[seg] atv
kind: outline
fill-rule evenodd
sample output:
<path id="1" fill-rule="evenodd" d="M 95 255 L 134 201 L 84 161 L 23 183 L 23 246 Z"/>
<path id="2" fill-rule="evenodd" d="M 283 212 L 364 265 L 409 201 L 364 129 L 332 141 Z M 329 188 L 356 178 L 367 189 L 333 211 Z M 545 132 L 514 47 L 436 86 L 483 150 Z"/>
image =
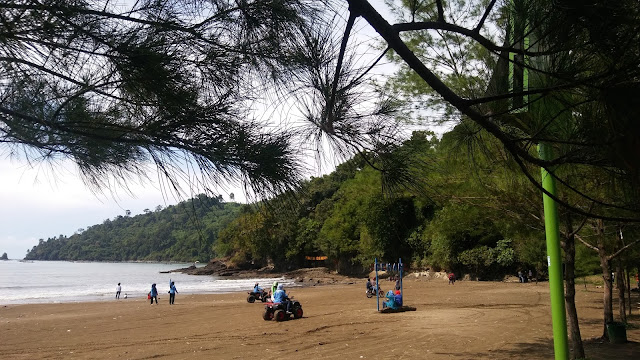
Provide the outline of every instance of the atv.
<path id="1" fill-rule="evenodd" d="M 252 303 L 253 303 L 257 300 L 259 300 L 263 302 L 267 302 L 269 299 L 269 293 L 265 290 L 260 291 L 262 292 L 254 292 L 252 291 L 248 292 L 249 296 L 247 298 L 247 302 Z"/>
<path id="2" fill-rule="evenodd" d="M 286 303 L 267 303 L 265 306 L 265 310 L 263 314 L 263 319 L 267 321 L 271 320 L 275 318 L 276 321 L 282 321 L 289 320 L 292 315 L 294 319 L 302 318 L 303 314 L 303 310 L 300 303 L 296 300 L 290 299 L 291 303 L 289 312 L 286 311 Z"/>
<path id="3" fill-rule="evenodd" d="M 370 298 L 376 296 L 376 292 L 375 292 L 374 288 L 371 288 L 366 290 L 366 294 L 367 298 Z M 381 289 L 379 289 L 378 294 L 379 297 L 384 297 L 385 295 L 383 290 Z"/>

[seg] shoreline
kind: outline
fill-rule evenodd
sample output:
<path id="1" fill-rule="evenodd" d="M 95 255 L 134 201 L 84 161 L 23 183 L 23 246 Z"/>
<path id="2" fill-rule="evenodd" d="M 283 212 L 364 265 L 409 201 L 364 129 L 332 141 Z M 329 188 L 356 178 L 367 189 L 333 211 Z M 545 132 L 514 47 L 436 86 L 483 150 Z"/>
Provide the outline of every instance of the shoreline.
<path id="1" fill-rule="evenodd" d="M 133 260 L 129 261 L 93 260 L 55 260 L 33 259 L 8 259 L 4 261 L 30 262 L 59 262 L 82 263 L 112 263 L 116 264 L 120 263 L 124 264 L 131 263 L 138 264 L 136 263 L 145 264 L 163 264 L 167 265 L 178 264 L 194 264 L 194 262 L 184 261 L 153 261 Z M 198 262 L 198 264 L 206 265 L 206 264 Z"/>
<path id="2" fill-rule="evenodd" d="M 254 282 L 260 282 L 263 288 L 269 289 L 274 279 L 283 279 L 279 281 L 290 288 L 296 288 L 331 285 L 336 284 L 352 284 L 360 280 L 331 273 L 325 268 L 311 268 L 285 273 L 268 272 L 270 273 L 246 272 L 238 276 L 203 275 L 209 278 L 220 287 L 195 289 L 187 288 L 181 294 L 186 296 L 195 295 L 216 295 L 221 294 L 244 293 L 251 290 Z M 76 295 L 66 295 L 62 293 L 51 296 L 37 297 L 30 297 L 14 300 L 0 299 L 0 306 L 10 306 L 35 304 L 96 303 L 111 301 L 114 293 L 109 291 L 96 293 Z M 146 299 L 147 288 L 134 288 L 128 287 L 122 292 L 120 301 L 128 301 L 140 299 Z M 239 289 L 237 282 L 241 283 L 251 281 Z M 189 275 L 172 269 L 169 273 L 180 273 L 184 275 Z M 222 285 L 218 283 L 227 281 L 233 282 L 227 285 Z M 125 294 L 129 295 L 127 299 L 123 299 Z M 168 274 L 161 271 L 160 274 Z M 160 292 L 161 296 L 165 294 Z"/>
<path id="3" fill-rule="evenodd" d="M 27 304 L 0 307 L 0 354 L 11 359 L 54 358 L 93 359 L 147 359 L 151 358 L 182 359 L 194 356 L 221 359 L 269 358 L 312 359 L 381 359 L 394 358 L 417 359 L 490 359 L 503 360 L 515 358 L 538 360 L 553 358 L 553 343 L 548 286 L 532 283 L 475 282 L 465 281 L 450 285 L 445 281 L 429 281 L 407 276 L 405 284 L 405 305 L 417 307 L 416 311 L 393 314 L 381 314 L 376 311 L 376 298 L 366 299 L 364 284 L 341 284 L 290 288 L 286 290 L 302 304 L 305 313 L 301 319 L 282 322 L 262 320 L 263 304 L 247 304 L 245 293 L 177 295 L 175 305 L 168 305 L 168 296 L 162 296 L 158 305 L 150 305 L 145 298 L 81 303 Z M 591 286 L 576 293 L 582 335 L 588 357 L 593 360 L 635 358 L 640 352 L 640 327 L 630 327 L 627 331 L 628 344 L 610 344 L 589 340 L 602 334 L 601 289 Z M 635 293 L 632 302 L 640 300 Z M 630 322 L 638 321 L 637 314 Z"/>

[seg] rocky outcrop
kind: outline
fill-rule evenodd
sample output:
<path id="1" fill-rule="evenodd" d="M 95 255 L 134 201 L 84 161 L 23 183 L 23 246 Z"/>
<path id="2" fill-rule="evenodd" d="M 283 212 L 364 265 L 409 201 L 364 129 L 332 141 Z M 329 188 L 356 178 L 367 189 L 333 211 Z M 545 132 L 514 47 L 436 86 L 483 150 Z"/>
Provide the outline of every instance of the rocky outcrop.
<path id="1" fill-rule="evenodd" d="M 262 276 L 274 274 L 272 268 L 268 267 L 257 269 L 245 269 L 229 266 L 223 260 L 215 259 L 209 262 L 205 267 L 197 267 L 193 265 L 186 268 L 178 269 L 169 272 L 179 272 L 191 275 L 212 275 L 224 277 L 246 278 Z"/>
<path id="2" fill-rule="evenodd" d="M 360 279 L 355 279 L 350 277 L 338 274 L 324 267 L 319 267 L 315 268 L 305 268 L 296 270 L 283 274 L 284 278 L 292 279 L 300 286 L 313 286 L 323 284 L 323 285 L 330 284 L 352 284 L 358 281 Z M 363 279 L 363 285 L 366 279 Z"/>
<path id="3" fill-rule="evenodd" d="M 194 275 L 210 275 L 233 278 L 235 279 L 269 277 L 282 277 L 293 280 L 297 286 L 310 286 L 332 284 L 351 284 L 359 280 L 335 273 L 324 267 L 312 268 L 303 268 L 284 273 L 275 271 L 272 267 L 265 267 L 258 269 L 242 269 L 228 266 L 223 260 L 211 260 L 205 267 L 197 267 L 193 265 L 186 268 L 178 269 L 169 272 L 179 272 Z"/>

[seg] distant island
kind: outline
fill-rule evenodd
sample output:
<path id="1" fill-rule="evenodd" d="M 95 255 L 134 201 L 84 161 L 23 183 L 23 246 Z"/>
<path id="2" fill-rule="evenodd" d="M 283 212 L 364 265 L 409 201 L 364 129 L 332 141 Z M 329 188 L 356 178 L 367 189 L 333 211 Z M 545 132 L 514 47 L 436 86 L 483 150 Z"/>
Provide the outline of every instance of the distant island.
<path id="1" fill-rule="evenodd" d="M 3 256 L 0 256 L 0 260 L 8 260 L 8 256 L 6 252 L 1 255 Z"/>

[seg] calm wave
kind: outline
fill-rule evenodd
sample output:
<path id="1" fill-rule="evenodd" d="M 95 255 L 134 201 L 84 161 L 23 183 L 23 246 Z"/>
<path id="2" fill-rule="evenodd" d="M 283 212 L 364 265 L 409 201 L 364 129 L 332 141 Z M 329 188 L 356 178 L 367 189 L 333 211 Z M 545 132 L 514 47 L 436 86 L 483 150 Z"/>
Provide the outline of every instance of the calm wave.
<path id="1" fill-rule="evenodd" d="M 0 261 L 0 304 L 43 303 L 87 301 L 104 301 L 115 297 L 115 290 L 118 283 L 122 286 L 121 300 L 126 294 L 128 298 L 146 298 L 152 283 L 156 283 L 161 296 L 168 291 L 170 280 L 174 281 L 180 294 L 209 293 L 222 293 L 251 290 L 255 282 L 260 282 L 265 288 L 275 280 L 282 280 L 282 278 L 270 278 L 231 280 L 222 279 L 212 276 L 198 276 L 179 273 L 159 273 L 163 271 L 168 271 L 188 266 L 192 264 L 140 263 L 112 263 L 48 261 L 21 262 L 16 260 Z"/>

